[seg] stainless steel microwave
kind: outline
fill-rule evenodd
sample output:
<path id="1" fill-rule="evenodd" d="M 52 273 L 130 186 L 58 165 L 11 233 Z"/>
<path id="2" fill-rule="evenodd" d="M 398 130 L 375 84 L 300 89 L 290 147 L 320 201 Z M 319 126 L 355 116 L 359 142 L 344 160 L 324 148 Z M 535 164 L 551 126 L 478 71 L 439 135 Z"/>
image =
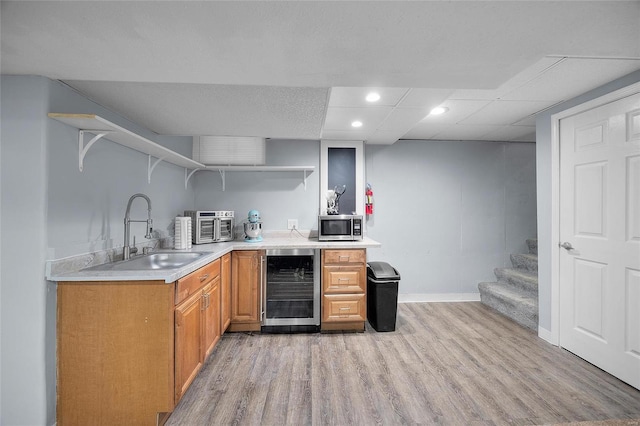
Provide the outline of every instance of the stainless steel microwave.
<path id="1" fill-rule="evenodd" d="M 193 244 L 203 244 L 216 242 L 231 241 L 234 239 L 234 211 L 190 211 L 183 212 L 185 216 L 191 217 L 192 221 L 192 240 Z"/>
<path id="2" fill-rule="evenodd" d="M 363 239 L 363 216 L 359 215 L 320 215 L 318 218 L 318 237 L 319 241 L 358 241 Z"/>

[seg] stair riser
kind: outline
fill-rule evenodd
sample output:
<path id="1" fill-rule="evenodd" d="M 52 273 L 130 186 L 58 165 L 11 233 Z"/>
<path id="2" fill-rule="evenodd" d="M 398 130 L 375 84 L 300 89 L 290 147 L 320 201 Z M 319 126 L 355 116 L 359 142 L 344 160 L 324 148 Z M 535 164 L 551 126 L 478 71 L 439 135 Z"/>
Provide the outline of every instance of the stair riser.
<path id="1" fill-rule="evenodd" d="M 511 254 L 510 258 L 513 266 L 519 269 L 523 269 L 528 271 L 537 273 L 538 267 L 537 257 L 532 258 L 529 256 L 518 254 Z"/>
<path id="2" fill-rule="evenodd" d="M 526 241 L 528 248 L 528 252 L 531 254 L 538 255 L 538 240 L 536 239 L 527 239 Z"/>
<path id="3" fill-rule="evenodd" d="M 538 282 L 537 278 L 529 277 L 524 277 L 514 274 L 509 273 L 508 269 L 497 268 L 493 271 L 499 282 L 504 282 L 531 293 L 533 295 L 538 295 Z"/>
<path id="4" fill-rule="evenodd" d="M 523 326 L 533 330 L 537 330 L 538 324 L 538 313 L 531 310 L 510 302 L 493 296 L 487 292 L 480 290 L 481 302 L 489 306 L 504 315 Z"/>

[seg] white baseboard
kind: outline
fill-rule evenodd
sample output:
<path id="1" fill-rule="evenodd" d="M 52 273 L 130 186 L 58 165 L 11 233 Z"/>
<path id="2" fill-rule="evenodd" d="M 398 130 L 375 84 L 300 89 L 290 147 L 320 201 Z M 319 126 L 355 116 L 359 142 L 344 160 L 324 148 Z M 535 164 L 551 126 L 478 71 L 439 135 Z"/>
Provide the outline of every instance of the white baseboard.
<path id="1" fill-rule="evenodd" d="M 558 346 L 558 341 L 557 336 L 556 336 L 550 331 L 544 328 L 539 326 L 538 329 L 538 337 L 539 337 L 544 340 L 553 345 Z"/>
<path id="2" fill-rule="evenodd" d="M 480 301 L 480 293 L 445 293 L 441 294 L 398 294 L 398 302 L 401 303 L 430 302 L 459 302 Z"/>

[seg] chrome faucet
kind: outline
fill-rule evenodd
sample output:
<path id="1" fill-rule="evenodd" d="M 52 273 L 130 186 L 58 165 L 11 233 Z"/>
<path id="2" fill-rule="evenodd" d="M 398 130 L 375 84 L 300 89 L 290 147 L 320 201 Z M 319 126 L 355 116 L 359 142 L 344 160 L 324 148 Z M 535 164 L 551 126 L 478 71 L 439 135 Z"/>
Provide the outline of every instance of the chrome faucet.
<path id="1" fill-rule="evenodd" d="M 124 260 L 128 260 L 132 254 L 138 253 L 135 244 L 133 248 L 130 247 L 130 222 L 146 222 L 147 225 L 145 238 L 150 239 L 152 238 L 152 226 L 151 211 L 152 209 L 149 197 L 141 193 L 137 193 L 130 197 L 127 206 L 124 221 L 125 228 L 124 233 L 124 245 L 123 252 Z M 130 217 L 130 211 L 133 200 L 139 197 L 143 198 L 147 201 L 148 207 L 148 216 L 147 220 L 132 220 Z"/>

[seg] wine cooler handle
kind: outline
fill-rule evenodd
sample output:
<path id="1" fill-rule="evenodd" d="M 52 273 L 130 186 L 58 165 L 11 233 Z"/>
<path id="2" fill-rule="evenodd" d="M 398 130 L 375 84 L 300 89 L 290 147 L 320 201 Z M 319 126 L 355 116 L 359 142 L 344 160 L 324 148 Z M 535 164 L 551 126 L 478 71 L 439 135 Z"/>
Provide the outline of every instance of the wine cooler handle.
<path id="1" fill-rule="evenodd" d="M 263 322 L 264 310 L 263 302 L 265 297 L 264 286 L 264 274 L 263 265 L 265 258 L 265 256 L 260 256 L 260 292 L 259 296 L 260 300 L 260 306 L 259 310 L 260 316 L 260 322 Z"/>

